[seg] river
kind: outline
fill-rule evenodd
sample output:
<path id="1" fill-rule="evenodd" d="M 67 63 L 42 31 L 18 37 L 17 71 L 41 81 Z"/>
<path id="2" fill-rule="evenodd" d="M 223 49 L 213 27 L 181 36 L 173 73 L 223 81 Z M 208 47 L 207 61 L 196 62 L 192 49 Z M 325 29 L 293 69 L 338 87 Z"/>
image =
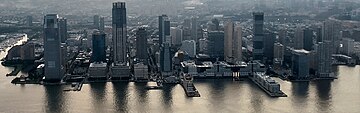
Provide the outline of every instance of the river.
<path id="1" fill-rule="evenodd" d="M 290 82 L 274 78 L 281 84 L 281 88 L 289 97 L 274 98 L 270 97 L 253 83 L 247 80 L 243 81 L 235 81 L 223 79 L 218 80 L 212 79 L 195 81 L 195 84 L 202 97 L 188 98 L 180 85 L 165 85 L 163 90 L 146 90 L 145 86 L 151 83 L 136 83 L 130 82 L 85 84 L 80 92 L 63 92 L 64 86 L 22 85 L 15 85 L 10 83 L 14 77 L 5 77 L 7 73 L 11 72 L 11 68 L 0 66 L 0 112 L 11 113 L 19 112 L 34 113 L 59 113 L 63 112 L 78 113 L 119 113 L 123 112 L 156 113 L 168 113 L 172 112 L 187 113 L 225 113 L 230 112 L 279 113 L 283 112 L 300 113 L 360 113 L 360 66 L 353 67 L 339 66 L 334 69 L 338 75 L 338 79 L 331 81 L 327 80 L 307 82 Z M 1 52 L 0 57 L 4 57 L 7 52 Z"/>

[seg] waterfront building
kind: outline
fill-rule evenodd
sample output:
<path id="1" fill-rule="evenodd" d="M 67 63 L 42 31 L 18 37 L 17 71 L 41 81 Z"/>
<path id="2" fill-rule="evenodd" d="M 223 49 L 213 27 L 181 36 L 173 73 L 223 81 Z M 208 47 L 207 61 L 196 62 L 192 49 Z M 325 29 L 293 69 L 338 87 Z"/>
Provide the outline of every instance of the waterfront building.
<path id="1" fill-rule="evenodd" d="M 325 40 L 323 41 L 325 42 L 320 42 L 317 44 L 316 57 L 318 62 L 317 67 L 318 65 L 317 76 L 320 78 L 326 78 L 333 77 L 332 69 L 331 68 L 332 64 L 331 53 L 331 49 L 328 49 L 334 46 L 332 46 L 332 42 Z"/>
<path id="2" fill-rule="evenodd" d="M 112 15 L 112 23 L 113 29 L 112 27 L 113 46 L 113 53 L 114 59 L 113 57 L 114 63 L 118 63 L 122 64 L 127 62 L 127 30 L 126 15 L 126 11 L 125 2 L 115 2 L 114 4 L 113 2 Z"/>
<path id="3" fill-rule="evenodd" d="M 208 37 L 207 50 L 207 54 L 212 58 L 218 58 L 220 60 L 224 60 L 224 32 L 222 31 L 211 31 L 209 32 L 208 33 Z"/>
<path id="4" fill-rule="evenodd" d="M 354 39 L 346 38 L 342 38 L 341 43 L 340 49 L 340 53 L 343 54 L 350 56 L 353 54 L 354 54 L 355 41 Z"/>
<path id="5" fill-rule="evenodd" d="M 61 45 L 60 32 L 60 28 L 59 24 L 60 17 L 56 14 L 47 14 L 44 18 L 44 49 L 45 77 L 45 81 L 52 82 L 60 82 L 63 76 L 63 69 L 61 63 L 61 50 L 60 43 Z"/>
<path id="6" fill-rule="evenodd" d="M 96 31 L 93 32 L 92 37 L 92 61 L 95 62 L 106 62 L 106 51 L 105 53 L 106 48 L 105 43 L 106 34 L 101 31 L 96 30 Z"/>
<path id="7" fill-rule="evenodd" d="M 148 68 L 148 66 L 141 62 L 139 63 L 134 64 L 134 72 L 135 80 L 138 81 L 148 81 L 149 77 Z"/>
<path id="8" fill-rule="evenodd" d="M 162 15 L 160 16 L 159 17 L 159 34 L 160 48 L 161 46 L 160 53 L 160 69 L 162 73 L 169 73 L 172 71 L 172 64 L 171 51 L 170 46 L 171 48 L 170 42 L 171 44 L 170 29 L 170 22 L 167 15 Z M 165 75 L 163 74 L 163 76 L 166 76 L 170 74 Z"/>
<path id="9" fill-rule="evenodd" d="M 145 27 L 141 27 L 140 29 L 139 27 L 136 33 L 136 58 L 141 59 L 146 61 L 148 57 L 148 55 L 147 51 L 148 47 L 147 42 L 148 34 Z"/>
<path id="10" fill-rule="evenodd" d="M 262 12 L 256 12 L 254 13 L 253 14 L 254 23 L 253 26 L 253 35 L 254 33 L 253 42 L 253 58 L 254 60 L 258 60 L 263 61 L 264 59 L 264 28 L 264 13 Z"/>
<path id="11" fill-rule="evenodd" d="M 267 64 L 271 64 L 273 63 L 274 55 L 274 45 L 276 38 L 276 34 L 273 32 L 267 32 L 269 33 L 265 33 L 264 44 L 264 61 L 266 62 L 263 62 Z"/>
<path id="12" fill-rule="evenodd" d="M 304 80 L 309 78 L 310 77 L 309 74 L 310 74 L 309 71 L 310 52 L 303 49 L 299 50 L 293 50 L 292 63 L 292 75 L 293 79 L 298 80 Z"/>
<path id="13" fill-rule="evenodd" d="M 107 71 L 107 64 L 102 62 L 93 62 L 95 63 L 90 63 L 89 70 L 88 68 L 89 77 L 92 78 L 108 78 Z"/>
<path id="14" fill-rule="evenodd" d="M 337 53 L 339 48 L 339 42 L 341 37 L 340 32 L 341 28 L 341 24 L 338 22 L 334 20 L 327 20 L 323 23 L 322 38 L 323 43 L 325 40 L 330 41 L 331 45 L 330 47 L 331 49 L 331 54 Z"/>
<path id="15" fill-rule="evenodd" d="M 242 27 L 239 25 L 235 25 L 234 30 L 234 38 L 233 45 L 234 43 L 233 48 L 233 55 L 235 63 L 237 61 L 242 61 Z"/>
<path id="16" fill-rule="evenodd" d="M 126 11 L 125 2 L 115 2 L 114 4 L 113 2 L 112 15 L 112 36 L 113 42 L 112 40 L 113 46 L 112 45 L 113 54 L 113 63 L 111 66 L 111 75 L 112 79 L 117 79 L 128 80 L 130 76 L 130 69 L 129 64 L 127 61 L 127 30 Z"/>
<path id="17" fill-rule="evenodd" d="M 191 37 L 192 39 L 190 40 L 193 40 L 197 42 L 198 38 L 198 31 L 197 33 L 198 30 L 197 17 L 192 17 L 191 20 Z"/>
<path id="18" fill-rule="evenodd" d="M 233 51 L 234 35 L 234 23 L 231 21 L 233 20 L 229 20 L 225 22 L 224 29 L 224 53 L 225 61 L 230 62 L 232 62 L 233 58 Z"/>

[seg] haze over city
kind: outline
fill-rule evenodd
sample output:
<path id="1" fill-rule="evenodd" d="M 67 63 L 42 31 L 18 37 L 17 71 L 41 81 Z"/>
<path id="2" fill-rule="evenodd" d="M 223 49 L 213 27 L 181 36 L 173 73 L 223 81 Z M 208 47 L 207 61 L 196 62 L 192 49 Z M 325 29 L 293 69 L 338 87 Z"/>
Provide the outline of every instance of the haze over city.
<path id="1" fill-rule="evenodd" d="M 298 112 L 355 113 L 360 112 L 360 42 L 360 1 L 356 0 L 120 0 L 0 0 L 0 112 L 8 113 L 19 112 L 51 113 L 74 112 L 88 112 L 92 113 L 107 112 L 146 112 L 212 113 L 255 112 L 277 113 Z"/>

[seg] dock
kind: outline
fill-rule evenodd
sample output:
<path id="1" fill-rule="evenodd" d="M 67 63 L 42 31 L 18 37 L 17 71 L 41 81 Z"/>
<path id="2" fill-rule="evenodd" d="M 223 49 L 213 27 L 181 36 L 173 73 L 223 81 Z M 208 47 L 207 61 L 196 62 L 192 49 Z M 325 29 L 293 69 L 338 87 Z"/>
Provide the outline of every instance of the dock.
<path id="1" fill-rule="evenodd" d="M 193 77 L 191 75 L 187 74 L 183 75 L 183 76 L 180 83 L 183 88 L 185 92 L 188 97 L 200 97 L 200 94 L 196 88 L 193 83 Z"/>
<path id="2" fill-rule="evenodd" d="M 261 85 L 253 79 L 250 78 L 255 84 L 270 96 L 273 97 L 287 97 L 287 95 L 283 92 L 281 90 L 277 93 L 271 92 L 265 88 L 265 87 Z"/>

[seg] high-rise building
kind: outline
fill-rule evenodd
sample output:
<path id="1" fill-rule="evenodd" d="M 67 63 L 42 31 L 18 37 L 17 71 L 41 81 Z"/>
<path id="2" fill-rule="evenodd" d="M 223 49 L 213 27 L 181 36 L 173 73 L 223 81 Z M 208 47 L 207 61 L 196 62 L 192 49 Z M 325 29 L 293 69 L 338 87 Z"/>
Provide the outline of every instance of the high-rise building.
<path id="1" fill-rule="evenodd" d="M 279 43 L 275 43 L 274 46 L 274 60 L 280 62 L 282 65 L 282 63 L 284 59 L 284 52 L 285 48 L 284 47 L 281 43 L 277 42 Z"/>
<path id="2" fill-rule="evenodd" d="M 138 58 L 146 61 L 148 57 L 147 50 L 148 46 L 147 48 L 147 42 L 148 34 L 146 30 L 146 28 L 142 27 L 138 29 L 136 33 L 136 57 Z"/>
<path id="3" fill-rule="evenodd" d="M 113 42 L 112 40 L 113 46 L 112 45 L 113 55 L 113 63 L 111 67 L 111 78 L 113 79 L 117 79 L 128 80 L 130 76 L 130 69 L 129 65 L 127 61 L 127 21 L 125 2 L 115 2 L 114 4 L 113 2 L 112 15 L 112 36 Z"/>
<path id="4" fill-rule="evenodd" d="M 44 48 L 45 72 L 45 81 L 50 82 L 60 82 L 63 76 L 63 72 L 61 62 L 61 50 L 60 46 L 61 42 L 60 35 L 59 36 L 60 30 L 59 22 L 60 18 L 57 14 L 47 14 L 44 18 Z"/>
<path id="5" fill-rule="evenodd" d="M 106 60 L 106 54 L 105 49 L 106 51 L 105 42 L 106 34 L 101 31 L 94 31 L 94 33 L 92 35 L 92 61 L 97 62 L 105 62 Z"/>
<path id="6" fill-rule="evenodd" d="M 182 43 L 181 50 L 185 51 L 189 56 L 194 58 L 196 54 L 196 42 L 193 40 L 186 40 L 182 41 Z"/>
<path id="7" fill-rule="evenodd" d="M 60 35 L 61 43 L 65 43 L 65 41 L 66 41 L 68 37 L 67 26 L 67 19 L 65 18 L 61 18 L 59 19 L 60 29 Z"/>
<path id="8" fill-rule="evenodd" d="M 323 24 L 322 37 L 322 41 L 325 41 L 326 40 L 331 42 L 331 47 L 329 48 L 333 48 L 331 50 L 331 54 L 337 53 L 339 48 L 339 42 L 341 37 L 340 33 L 341 27 L 340 23 L 334 20 L 326 20 Z"/>
<path id="9" fill-rule="evenodd" d="M 208 31 L 208 36 L 207 51 L 208 55 L 212 58 L 218 58 L 220 60 L 224 60 L 224 32 L 222 31 L 210 31 L 209 33 Z"/>
<path id="10" fill-rule="evenodd" d="M 208 40 L 205 38 L 201 38 L 203 39 L 199 39 L 199 53 L 207 53 L 207 48 Z"/>
<path id="11" fill-rule="evenodd" d="M 341 43 L 340 49 L 340 53 L 350 56 L 354 53 L 355 41 L 354 39 L 346 38 L 342 38 Z"/>
<path id="12" fill-rule="evenodd" d="M 197 18 L 196 17 L 192 17 L 191 20 L 191 34 L 192 40 L 197 41 L 198 39 L 198 35 L 197 30 L 198 32 L 197 28 L 198 30 Z"/>
<path id="13" fill-rule="evenodd" d="M 288 42 L 286 41 L 287 37 L 287 29 L 281 29 L 278 34 L 279 36 L 278 41 L 276 41 L 283 45 L 284 45 Z"/>
<path id="14" fill-rule="evenodd" d="M 308 79 L 309 77 L 309 66 L 310 56 L 310 52 L 303 49 L 299 50 L 293 50 L 292 63 L 292 72 L 294 79 Z"/>
<path id="15" fill-rule="evenodd" d="M 160 45 L 166 42 L 167 41 L 171 40 L 172 39 L 167 39 L 167 38 L 170 34 L 170 22 L 167 15 L 162 15 L 160 16 L 159 17 L 159 39 Z"/>
<path id="16" fill-rule="evenodd" d="M 33 17 L 29 15 L 29 16 L 26 17 L 26 24 L 29 26 L 33 26 Z"/>
<path id="17" fill-rule="evenodd" d="M 318 66 L 317 75 L 318 77 L 323 78 L 333 77 L 332 71 L 331 68 L 331 62 L 332 64 L 331 55 L 331 49 L 328 49 L 332 47 L 332 42 L 325 40 L 323 42 L 319 42 L 317 45 L 316 50 L 316 55 L 318 64 L 316 65 Z"/>
<path id="18" fill-rule="evenodd" d="M 240 25 L 235 25 L 234 31 L 233 52 L 234 60 L 237 61 L 242 61 L 242 29 Z"/>
<path id="19" fill-rule="evenodd" d="M 263 29 L 264 23 L 264 13 L 260 12 L 257 12 L 253 13 L 254 22 L 253 29 L 254 38 L 253 39 L 253 58 L 254 60 L 258 60 L 263 61 L 264 51 L 264 27 Z"/>
<path id="20" fill-rule="evenodd" d="M 229 20 L 225 22 L 224 29 L 224 39 L 225 37 L 224 46 L 224 53 L 225 61 L 230 62 L 232 62 L 233 58 L 233 44 L 234 38 L 233 40 L 234 36 L 234 23 L 230 20 Z"/>
<path id="21" fill-rule="evenodd" d="M 126 11 L 125 2 L 115 2 L 114 4 L 113 2 L 112 15 L 112 28 L 113 50 L 113 57 L 114 55 L 113 61 L 116 63 L 122 64 L 127 62 L 127 32 L 126 15 Z"/>
<path id="22" fill-rule="evenodd" d="M 100 17 L 100 21 L 99 28 L 97 28 L 101 31 L 104 31 L 105 29 L 105 19 L 104 21 L 105 18 L 104 17 Z"/>
<path id="23" fill-rule="evenodd" d="M 303 29 L 299 26 L 295 29 L 294 38 L 294 44 L 293 48 L 298 49 L 303 49 L 304 47 L 304 33 Z"/>
<path id="24" fill-rule="evenodd" d="M 273 63 L 274 49 L 274 45 L 276 38 L 276 33 L 272 32 L 267 32 L 269 33 L 265 33 L 264 44 L 264 58 L 266 62 L 263 62 L 267 64 L 271 64 Z"/>
<path id="25" fill-rule="evenodd" d="M 160 16 L 159 17 L 159 37 L 161 49 L 160 50 L 160 67 L 162 72 L 171 72 L 172 70 L 171 52 L 170 46 L 171 48 L 170 42 L 171 44 L 170 29 L 170 22 L 167 16 L 168 15 L 162 15 Z"/>
<path id="26" fill-rule="evenodd" d="M 182 41 L 183 37 L 183 34 L 182 29 L 181 29 L 177 27 L 171 27 L 170 30 L 170 34 L 172 39 L 170 40 L 172 40 L 171 44 L 174 45 L 180 45 Z"/>
<path id="27" fill-rule="evenodd" d="M 100 24 L 100 16 L 98 15 L 94 15 L 93 20 L 93 27 L 97 29 L 99 28 Z"/>
<path id="28" fill-rule="evenodd" d="M 309 28 L 305 28 L 303 31 L 304 35 L 303 33 L 304 38 L 302 39 L 304 39 L 303 42 L 303 49 L 308 50 L 306 51 L 310 51 L 313 50 L 314 46 L 313 48 L 314 44 L 314 32 L 313 30 Z"/>

